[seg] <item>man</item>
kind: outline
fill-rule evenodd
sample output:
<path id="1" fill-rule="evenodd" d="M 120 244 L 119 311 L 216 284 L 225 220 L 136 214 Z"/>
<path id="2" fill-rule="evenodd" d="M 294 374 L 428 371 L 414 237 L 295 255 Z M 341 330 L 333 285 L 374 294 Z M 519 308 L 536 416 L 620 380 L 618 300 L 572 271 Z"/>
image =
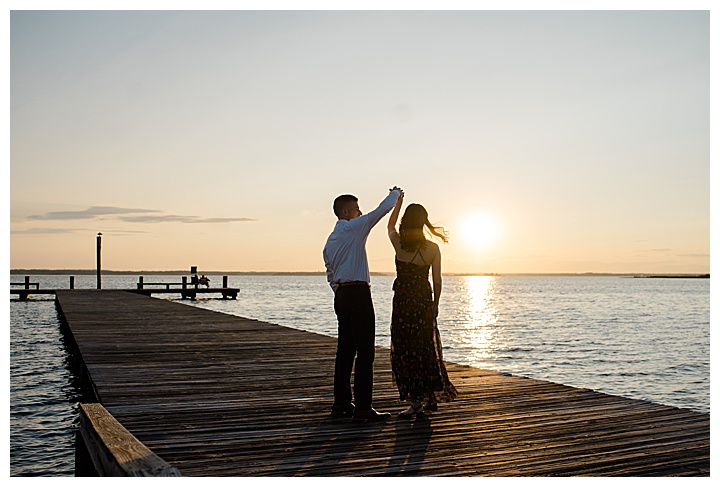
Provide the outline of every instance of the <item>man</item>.
<path id="1" fill-rule="evenodd" d="M 390 418 L 390 413 L 379 413 L 372 408 L 373 366 L 375 349 L 375 316 L 370 290 L 370 277 L 365 244 L 371 229 L 388 213 L 393 209 L 402 192 L 401 188 L 393 187 L 388 195 L 376 209 L 364 215 L 360 210 L 357 197 L 350 195 L 341 195 L 335 199 L 333 209 L 338 220 L 323 249 L 323 256 L 327 271 L 327 279 L 334 292 L 334 307 L 338 322 L 338 342 L 334 375 L 334 402 L 331 412 L 332 417 L 352 416 L 354 422 L 382 421 Z M 354 390 L 355 404 L 352 403 L 352 393 L 350 383 L 354 361 L 355 377 Z"/>

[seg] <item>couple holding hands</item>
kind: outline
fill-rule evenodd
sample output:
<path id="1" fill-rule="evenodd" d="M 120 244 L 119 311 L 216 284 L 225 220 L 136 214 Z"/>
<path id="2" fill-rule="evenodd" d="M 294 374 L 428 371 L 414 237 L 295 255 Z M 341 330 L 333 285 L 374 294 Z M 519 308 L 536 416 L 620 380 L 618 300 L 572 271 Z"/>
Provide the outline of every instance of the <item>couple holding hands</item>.
<path id="1" fill-rule="evenodd" d="M 452 401 L 458 394 L 448 377 L 442 356 L 442 348 L 436 320 L 442 284 L 441 273 L 441 254 L 439 246 L 426 238 L 425 230 L 447 243 L 447 235 L 443 228 L 431 224 L 426 210 L 420 204 L 409 204 L 397 229 L 396 226 L 403 202 L 405 192 L 394 186 L 387 197 L 373 210 L 364 215 L 360 209 L 357 196 L 341 195 L 335 199 L 333 209 L 338 220 L 323 249 L 328 281 L 334 292 L 334 308 L 338 321 L 338 340 L 334 376 L 334 403 L 331 410 L 332 417 L 352 416 L 354 422 L 369 422 L 387 420 L 392 415 L 372 409 L 373 367 L 375 351 L 375 317 L 370 288 L 370 275 L 365 246 L 370 230 L 392 209 L 387 227 L 389 238 L 394 248 L 397 276 L 394 282 L 391 328 L 391 359 L 394 384 L 398 387 L 400 399 L 409 402 L 409 407 L 398 414 L 398 418 L 411 418 L 427 411 L 436 411 L 438 402 Z M 353 364 L 355 368 L 354 387 L 354 404 L 351 383 Z M 432 286 L 427 278 L 432 268 Z"/>

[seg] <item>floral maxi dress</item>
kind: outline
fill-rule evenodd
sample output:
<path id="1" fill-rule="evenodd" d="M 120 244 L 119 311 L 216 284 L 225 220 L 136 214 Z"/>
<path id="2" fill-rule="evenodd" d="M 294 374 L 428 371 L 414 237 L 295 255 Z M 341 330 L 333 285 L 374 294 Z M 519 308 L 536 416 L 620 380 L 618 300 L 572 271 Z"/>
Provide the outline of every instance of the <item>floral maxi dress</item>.
<path id="1" fill-rule="evenodd" d="M 430 265 L 422 265 L 400 261 L 396 259 L 397 277 L 392 285 L 394 291 L 391 328 L 391 360 L 394 384 L 398 387 L 400 399 L 429 404 L 452 401 L 457 395 L 457 391 L 450 381 L 443 361 L 441 340 L 434 314 L 432 292 L 428 277 Z"/>

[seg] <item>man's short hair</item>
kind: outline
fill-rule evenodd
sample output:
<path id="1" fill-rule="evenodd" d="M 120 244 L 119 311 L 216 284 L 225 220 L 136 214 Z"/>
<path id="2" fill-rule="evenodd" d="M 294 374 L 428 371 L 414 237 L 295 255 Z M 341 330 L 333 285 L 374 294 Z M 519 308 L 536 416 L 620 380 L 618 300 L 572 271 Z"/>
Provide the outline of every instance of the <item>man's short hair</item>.
<path id="1" fill-rule="evenodd" d="M 344 194 L 346 195 L 341 195 L 337 197 L 334 201 L 333 208 L 335 215 L 339 218 L 342 216 L 341 211 L 350 204 L 358 201 L 358 198 L 354 196 L 349 194 Z"/>

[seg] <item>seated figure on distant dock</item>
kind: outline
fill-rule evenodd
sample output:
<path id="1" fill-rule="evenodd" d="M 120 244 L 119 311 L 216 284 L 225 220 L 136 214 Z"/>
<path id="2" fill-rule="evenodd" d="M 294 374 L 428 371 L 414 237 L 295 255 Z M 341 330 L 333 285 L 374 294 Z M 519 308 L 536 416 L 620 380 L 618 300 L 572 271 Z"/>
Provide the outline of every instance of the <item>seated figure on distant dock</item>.
<path id="1" fill-rule="evenodd" d="M 208 289 L 209 287 L 209 278 L 208 278 L 204 275 L 202 275 L 199 280 L 199 284 L 201 285 L 205 285 Z"/>

